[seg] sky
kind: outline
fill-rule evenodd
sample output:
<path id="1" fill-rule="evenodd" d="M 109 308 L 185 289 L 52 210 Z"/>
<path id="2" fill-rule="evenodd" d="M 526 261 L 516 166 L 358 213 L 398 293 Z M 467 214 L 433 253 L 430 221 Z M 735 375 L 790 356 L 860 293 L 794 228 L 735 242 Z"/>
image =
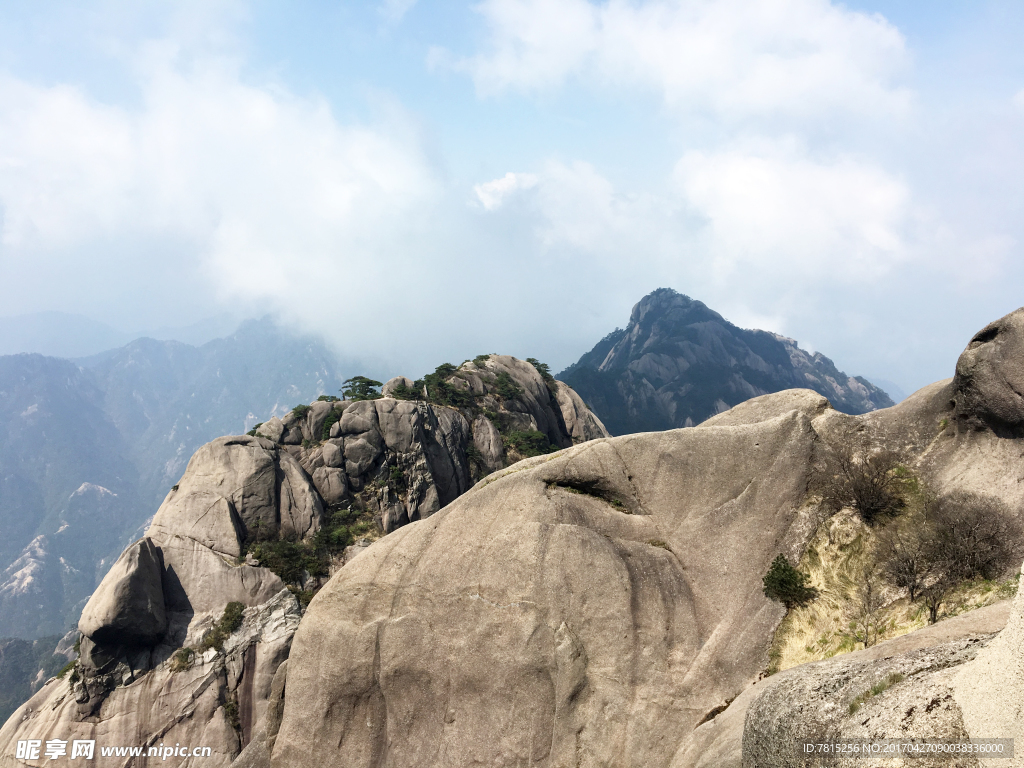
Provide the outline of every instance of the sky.
<path id="1" fill-rule="evenodd" d="M 829 2 L 819 0 L 535 0 L 330 2 L 243 0 L 93 2 L 10 0 L 0 11 L 0 315 L 63 311 L 120 329 L 188 326 L 210 317 L 276 315 L 297 329 L 323 334 L 346 356 L 372 360 L 375 372 L 414 375 L 488 351 L 540 358 L 559 371 L 628 319 L 631 306 L 656 287 L 671 287 L 705 303 L 738 325 L 779 332 L 829 356 L 846 372 L 884 379 L 908 391 L 952 374 L 957 355 L 981 326 L 1024 304 L 1024 4 L 1017 2 Z"/>

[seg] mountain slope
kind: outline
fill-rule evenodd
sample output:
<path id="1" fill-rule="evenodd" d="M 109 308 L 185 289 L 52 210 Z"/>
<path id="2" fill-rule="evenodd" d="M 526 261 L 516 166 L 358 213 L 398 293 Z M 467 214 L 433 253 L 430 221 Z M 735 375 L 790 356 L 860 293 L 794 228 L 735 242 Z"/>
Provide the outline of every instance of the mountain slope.
<path id="1" fill-rule="evenodd" d="M 633 309 L 628 327 L 614 331 L 557 377 L 574 389 L 603 421 L 610 432 L 617 435 L 692 426 L 752 397 L 793 388 L 809 388 L 827 397 L 836 409 L 849 414 L 859 414 L 894 405 L 884 391 L 860 377 L 851 377 L 838 370 L 830 359 L 818 353 L 810 354 L 799 348 L 795 340 L 764 331 L 740 329 L 702 303 L 669 289 L 658 289 L 642 299 Z"/>

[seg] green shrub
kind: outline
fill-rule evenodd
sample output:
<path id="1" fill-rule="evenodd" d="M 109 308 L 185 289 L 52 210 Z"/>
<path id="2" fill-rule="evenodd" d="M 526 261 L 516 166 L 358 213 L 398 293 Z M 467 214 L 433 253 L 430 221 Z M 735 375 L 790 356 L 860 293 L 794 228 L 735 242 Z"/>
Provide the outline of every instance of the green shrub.
<path id="1" fill-rule="evenodd" d="M 341 391 L 345 399 L 357 401 L 380 399 L 382 396 L 379 390 L 383 383 L 361 375 L 347 379 L 344 383 Z"/>
<path id="2" fill-rule="evenodd" d="M 550 443 L 546 435 L 536 430 L 526 430 L 524 431 L 513 431 L 503 436 L 503 441 L 506 447 L 513 448 L 524 457 L 531 457 L 551 453 L 560 449 Z"/>
<path id="3" fill-rule="evenodd" d="M 448 380 L 454 376 L 458 370 L 455 366 L 449 363 L 444 363 L 436 368 L 434 372 L 425 376 L 423 380 L 418 380 L 414 385 L 420 389 L 426 387 L 428 402 L 459 408 L 465 408 L 470 409 L 474 407 L 476 400 L 473 394 L 467 390 L 453 385 Z"/>
<path id="4" fill-rule="evenodd" d="M 311 406 L 305 404 L 301 404 L 296 406 L 292 409 L 292 413 L 296 415 L 300 419 L 305 417 L 307 413 L 311 410 Z"/>
<path id="5" fill-rule="evenodd" d="M 195 656 L 195 652 L 192 648 L 184 647 L 177 650 L 172 657 L 170 667 L 170 671 L 175 672 L 183 671 L 189 667 Z"/>
<path id="6" fill-rule="evenodd" d="M 259 429 L 263 425 L 263 421 L 255 425 L 251 430 L 246 433 L 249 436 L 256 437 Z"/>
<path id="7" fill-rule="evenodd" d="M 325 419 L 321 432 L 321 441 L 327 441 L 330 437 L 331 427 L 341 419 L 343 412 L 336 409 L 332 409 Z"/>
<path id="8" fill-rule="evenodd" d="M 224 643 L 232 633 L 241 627 L 243 619 L 244 604 L 234 601 L 228 603 L 221 618 L 204 637 L 199 647 L 201 652 L 214 648 L 219 651 L 223 650 Z"/>
<path id="9" fill-rule="evenodd" d="M 767 598 L 783 603 L 788 609 L 805 605 L 817 597 L 818 593 L 816 589 L 806 584 L 809 576 L 790 565 L 784 555 L 780 554 L 773 561 L 767 573 L 763 578 L 763 591 Z"/>
<path id="10" fill-rule="evenodd" d="M 411 387 L 404 384 L 398 384 L 392 389 L 391 394 L 394 398 L 404 400 L 423 400 L 423 381 L 419 380 Z"/>
<path id="11" fill-rule="evenodd" d="M 70 671 L 74 668 L 77 663 L 77 659 L 68 662 L 59 670 L 56 676 L 59 679 L 63 679 L 67 674 Z"/>
<path id="12" fill-rule="evenodd" d="M 855 714 L 859 710 L 861 705 L 870 699 L 882 693 L 886 690 L 904 679 L 904 675 L 897 673 L 892 673 L 885 679 L 877 683 L 868 690 L 860 694 L 849 704 L 848 711 L 851 716 Z"/>
<path id="13" fill-rule="evenodd" d="M 477 356 L 473 359 L 473 363 L 478 367 L 483 367 L 483 364 L 489 360 L 491 356 L 490 354 L 483 354 Z"/>
<path id="14" fill-rule="evenodd" d="M 527 362 L 531 363 L 541 376 L 550 391 L 555 393 L 556 387 L 556 381 L 551 373 L 548 365 L 540 362 L 534 358 L 527 358 Z"/>
<path id="15" fill-rule="evenodd" d="M 503 371 L 496 375 L 495 389 L 500 398 L 504 400 L 512 400 L 522 395 L 524 390 L 517 384 L 507 372 Z"/>
<path id="16" fill-rule="evenodd" d="M 510 431 L 511 424 L 511 419 L 508 413 L 497 412 L 489 410 L 484 410 L 483 415 L 492 422 L 499 433 L 503 435 Z"/>
<path id="17" fill-rule="evenodd" d="M 396 466 L 390 467 L 389 478 L 389 484 L 397 490 L 405 490 L 407 486 L 406 476 L 403 470 Z"/>
<path id="18" fill-rule="evenodd" d="M 308 544 L 285 540 L 259 542 L 249 550 L 262 566 L 269 569 L 287 583 L 301 582 L 305 571 L 314 576 L 326 575 L 326 565 L 322 563 Z"/>
<path id="19" fill-rule="evenodd" d="M 340 399 L 336 396 L 332 395 L 328 395 L 320 395 L 317 399 L 318 402 L 339 402 Z"/>
<path id="20" fill-rule="evenodd" d="M 314 590 L 302 590 L 294 586 L 289 585 L 288 589 L 297 599 L 300 605 L 303 610 L 307 607 L 316 593 Z"/>
<path id="21" fill-rule="evenodd" d="M 237 733 L 241 730 L 239 714 L 239 707 L 235 698 L 230 697 L 225 700 L 223 705 L 226 718 L 228 722 Z"/>

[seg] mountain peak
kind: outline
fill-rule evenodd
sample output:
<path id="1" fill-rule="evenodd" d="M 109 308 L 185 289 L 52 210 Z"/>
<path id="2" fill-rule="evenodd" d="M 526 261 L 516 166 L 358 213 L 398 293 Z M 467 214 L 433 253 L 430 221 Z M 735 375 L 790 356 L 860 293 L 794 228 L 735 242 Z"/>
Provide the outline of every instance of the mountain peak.
<path id="1" fill-rule="evenodd" d="M 588 402 L 613 434 L 661 430 L 693 425 L 750 398 L 787 389 L 806 388 L 825 396 L 837 410 L 857 415 L 894 404 L 882 390 L 860 377 L 852 377 L 839 370 L 825 354 L 802 351 L 796 340 L 766 331 L 740 329 L 703 303 L 669 288 L 659 288 L 641 299 L 633 308 L 628 326 L 609 335 L 560 376 Z"/>

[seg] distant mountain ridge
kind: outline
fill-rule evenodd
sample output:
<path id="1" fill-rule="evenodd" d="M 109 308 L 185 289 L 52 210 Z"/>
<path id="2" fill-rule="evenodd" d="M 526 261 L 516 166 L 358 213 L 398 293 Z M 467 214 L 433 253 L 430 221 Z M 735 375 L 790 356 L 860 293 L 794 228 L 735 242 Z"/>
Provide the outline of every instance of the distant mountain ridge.
<path id="1" fill-rule="evenodd" d="M 144 338 L 91 358 L 75 361 L 33 354 L 0 356 L 0 548 L 0 636 L 29 637 L 64 633 L 114 558 L 128 542 L 137 537 L 196 449 L 217 436 L 243 433 L 261 419 L 290 412 L 292 406 L 338 390 L 344 377 L 338 357 L 318 338 L 293 335 L 268 318 L 244 322 L 233 335 L 198 346 Z"/>
<path id="2" fill-rule="evenodd" d="M 809 388 L 827 397 L 836 409 L 851 414 L 860 414 L 894 405 L 886 393 L 862 377 L 851 377 L 836 368 L 828 357 L 800 349 L 796 340 L 765 331 L 740 329 L 701 302 L 666 287 L 653 291 L 634 306 L 627 328 L 615 330 L 557 377 L 573 388 L 602 420 L 609 431 L 616 435 L 692 426 L 753 397 L 792 388 Z"/>

